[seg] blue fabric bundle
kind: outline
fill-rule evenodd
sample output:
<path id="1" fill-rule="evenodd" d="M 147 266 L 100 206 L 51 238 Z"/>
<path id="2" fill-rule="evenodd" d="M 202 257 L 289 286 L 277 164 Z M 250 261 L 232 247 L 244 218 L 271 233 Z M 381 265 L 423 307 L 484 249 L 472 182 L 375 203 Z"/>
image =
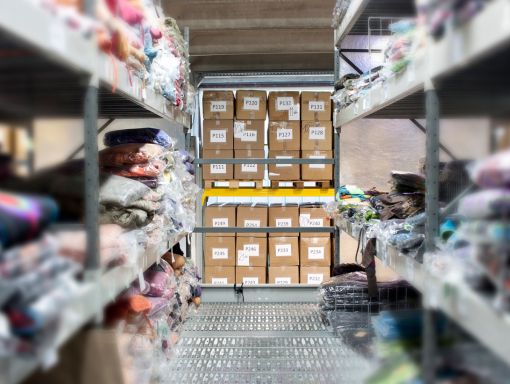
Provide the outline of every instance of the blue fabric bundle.
<path id="1" fill-rule="evenodd" d="M 172 148 L 173 142 L 169 135 L 162 130 L 154 128 L 136 128 L 134 129 L 126 129 L 113 131 L 106 133 L 104 140 L 104 144 L 109 147 L 118 145 L 134 143 L 148 143 L 157 144 L 168 149 Z"/>

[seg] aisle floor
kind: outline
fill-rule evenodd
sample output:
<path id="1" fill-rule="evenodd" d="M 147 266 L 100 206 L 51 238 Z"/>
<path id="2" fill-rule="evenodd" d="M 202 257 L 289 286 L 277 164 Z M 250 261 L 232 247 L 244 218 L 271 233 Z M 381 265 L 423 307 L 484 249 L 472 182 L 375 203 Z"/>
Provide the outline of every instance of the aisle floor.
<path id="1" fill-rule="evenodd" d="M 197 313 L 187 322 L 179 344 L 165 374 L 164 384 L 179 383 L 243 383 L 270 384 L 305 383 L 309 384 L 330 383 L 361 383 L 370 371 L 370 361 L 333 336 L 321 322 L 316 304 L 304 303 L 247 303 L 241 304 L 223 303 L 203 304 Z"/>

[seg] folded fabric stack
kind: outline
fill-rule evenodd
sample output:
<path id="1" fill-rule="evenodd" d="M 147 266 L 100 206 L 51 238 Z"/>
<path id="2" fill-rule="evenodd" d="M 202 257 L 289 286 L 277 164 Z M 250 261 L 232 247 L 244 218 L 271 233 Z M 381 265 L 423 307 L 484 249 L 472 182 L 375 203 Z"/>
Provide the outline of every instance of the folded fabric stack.
<path id="1" fill-rule="evenodd" d="M 174 143 L 164 131 L 152 128 L 140 128 L 138 129 L 128 129 L 110 132 L 105 135 L 104 144 L 109 147 L 100 152 L 100 166 L 102 171 L 115 175 L 107 181 L 110 185 L 107 189 L 111 196 L 107 199 L 104 193 L 100 195 L 102 222 L 118 224 L 125 228 L 143 228 L 148 237 L 148 246 L 154 246 L 166 239 L 170 241 L 183 232 L 191 232 L 195 224 L 195 204 L 198 187 L 194 184 L 192 175 L 188 172 L 183 160 L 188 161 L 189 157 L 173 149 Z M 130 198 L 118 199 L 125 195 L 127 191 L 131 191 Z M 128 187 L 129 182 L 138 184 Z"/>
<path id="2" fill-rule="evenodd" d="M 71 300 L 76 290 L 76 275 L 82 270 L 78 264 L 60 255 L 57 239 L 47 234 L 36 240 L 27 243 L 26 241 L 39 234 L 44 227 L 41 223 L 42 216 L 38 216 L 36 205 L 27 205 L 25 213 L 30 212 L 28 223 L 19 220 L 28 218 L 24 215 L 16 216 L 19 211 L 10 212 L 17 220 L 11 221 L 8 230 L 10 242 L 2 245 L 11 244 L 13 240 L 25 243 L 0 251 L 0 316 L 6 321 L 1 323 L 4 330 L 0 336 L 0 355 L 6 357 L 24 355 L 34 356 L 53 344 L 58 330 L 62 311 Z M 31 197 L 32 201 L 47 201 L 48 199 L 36 199 Z M 55 207 L 52 202 L 50 211 Z M 6 214 L 2 219 L 9 218 Z"/>
<path id="3" fill-rule="evenodd" d="M 433 38 L 438 39 L 442 38 L 449 26 L 458 27 L 463 25 L 470 20 L 483 9 L 488 0 L 418 0 L 416 4 L 419 18 L 427 23 L 427 31 Z"/>
<path id="4" fill-rule="evenodd" d="M 174 105 L 191 113 L 193 96 L 189 83 L 189 57 L 188 48 L 174 19 L 166 18 L 159 4 L 152 0 L 97 0 L 95 19 L 83 15 L 84 4 L 82 0 L 33 0 L 36 4 L 48 10 L 58 18 L 62 20 L 71 28 L 79 31 L 84 35 L 89 36 L 95 34 L 98 46 L 103 52 L 114 57 L 113 68 L 115 72 L 119 71 L 117 60 L 126 65 L 130 72 L 142 80 L 144 85 L 159 93 Z M 116 87 L 115 80 L 118 75 L 114 74 L 112 80 L 114 89 Z"/>
<path id="5" fill-rule="evenodd" d="M 477 287 L 493 295 L 495 305 L 506 310 L 510 309 L 510 247 L 510 224 L 508 219 L 510 215 L 510 151 L 507 150 L 475 163 L 471 166 L 470 173 L 472 180 L 480 190 L 466 196 L 459 202 L 458 213 L 461 219 L 460 226 L 452 239 L 449 239 L 449 246 L 460 248 L 464 246 L 470 250 L 471 260 L 464 262 L 469 270 L 475 268 L 483 277 L 482 281 L 477 281 Z M 470 277 L 469 281 L 474 282 Z"/>
<path id="6" fill-rule="evenodd" d="M 142 363 L 130 367 L 132 371 L 130 375 L 137 378 L 137 383 L 147 383 L 161 380 L 167 374 L 164 370 L 166 360 L 172 357 L 175 346 L 179 340 L 182 327 L 189 314 L 191 302 L 196 308 L 200 303 L 201 290 L 199 282 L 200 278 L 195 267 L 190 260 L 185 260 L 182 255 L 166 253 L 160 263 L 154 265 L 143 274 L 143 278 L 136 282 L 121 295 L 118 300 L 107 309 L 107 324 L 119 330 L 127 336 L 125 348 L 121 352 L 122 361 L 142 361 Z M 138 346 L 143 346 L 141 351 Z"/>

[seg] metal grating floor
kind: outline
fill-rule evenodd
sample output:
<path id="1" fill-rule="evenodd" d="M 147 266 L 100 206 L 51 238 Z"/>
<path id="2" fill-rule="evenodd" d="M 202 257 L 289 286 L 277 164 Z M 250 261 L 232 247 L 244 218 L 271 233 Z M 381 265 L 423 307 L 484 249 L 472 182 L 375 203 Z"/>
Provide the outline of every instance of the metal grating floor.
<path id="1" fill-rule="evenodd" d="M 162 384 L 183 383 L 220 383 L 225 384 L 236 383 L 249 384 L 334 383 L 361 383 L 370 371 L 370 362 L 327 331 L 320 319 L 316 304 L 304 303 L 275 303 L 253 304 L 214 303 L 205 305 L 187 322 L 180 342 L 175 351 L 175 355 L 163 369 L 157 381 Z"/>

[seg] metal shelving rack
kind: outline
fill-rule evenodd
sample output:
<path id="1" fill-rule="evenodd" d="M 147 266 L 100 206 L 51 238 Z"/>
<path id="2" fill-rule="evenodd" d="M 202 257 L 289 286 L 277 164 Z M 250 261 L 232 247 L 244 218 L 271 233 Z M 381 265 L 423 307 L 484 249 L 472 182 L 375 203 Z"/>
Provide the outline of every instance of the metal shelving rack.
<path id="1" fill-rule="evenodd" d="M 500 116 L 510 113 L 508 98 L 509 80 L 504 75 L 504 68 L 509 66 L 510 56 L 506 50 L 510 44 L 510 3 L 505 0 L 495 0 L 487 3 L 484 9 L 464 26 L 449 29 L 438 42 L 429 37 L 423 60 L 410 65 L 402 75 L 391 79 L 381 86 L 375 87 L 355 103 L 336 113 L 334 125 L 339 130 L 342 126 L 364 117 L 379 118 L 426 118 L 426 212 L 427 216 L 426 235 L 426 250 L 432 253 L 435 249 L 435 240 L 438 236 L 441 213 L 439 209 L 439 117 Z M 434 353 L 433 310 L 440 309 L 504 361 L 510 365 L 510 315 L 499 312 L 463 281 L 452 281 L 434 274 L 422 265 L 393 249 L 388 252 L 388 260 L 383 260 L 390 268 L 413 284 L 423 293 L 427 310 L 424 325 L 424 337 L 423 364 L 426 382 L 434 383 Z M 345 26 L 355 26 L 365 17 L 364 13 L 375 3 L 379 3 L 380 11 L 371 16 L 399 16 L 390 9 L 384 10 L 384 2 L 364 2 L 352 1 L 351 8 L 345 16 L 352 18 L 341 23 Z M 349 32 L 348 27 L 336 33 L 335 48 L 337 60 L 335 73 L 338 77 L 338 64 L 342 40 Z M 357 233 L 344 225 L 344 230 L 356 238 Z"/>
<path id="2" fill-rule="evenodd" d="M 0 48 L 5 54 L 0 65 L 0 121 L 25 125 L 31 131 L 34 118 L 43 117 L 84 118 L 85 180 L 85 229 L 87 233 L 87 246 L 84 281 L 81 285 L 80 293 L 62 313 L 62 325 L 56 339 L 56 346 L 60 347 L 81 328 L 102 313 L 103 308 L 133 281 L 139 273 L 158 261 L 162 254 L 174 245 L 166 241 L 146 250 L 139 250 L 135 265 L 120 266 L 103 273 L 100 266 L 98 222 L 99 216 L 99 202 L 98 197 L 99 177 L 97 131 L 98 118 L 107 118 L 106 127 L 116 118 L 127 118 L 162 117 L 171 124 L 190 128 L 191 117 L 175 107 L 168 105 L 163 96 L 144 88 L 141 80 L 131 76 L 127 67 L 115 59 L 99 52 L 93 32 L 90 36 L 83 36 L 46 10 L 35 6 L 28 0 L 19 0 L 4 7 L 0 13 Z M 0 382 L 9 384 L 22 382 L 41 365 L 40 359 L 14 358 L 0 368 Z M 95 16 L 95 0 L 85 0 L 85 14 Z M 186 235 L 180 235 L 176 242 Z"/>
<path id="3" fill-rule="evenodd" d="M 222 188 L 202 189 L 202 194 L 199 198 L 198 206 L 206 206 L 208 197 L 334 197 L 339 187 L 339 137 L 337 131 L 334 131 L 333 146 L 334 159 L 326 159 L 206 159 L 200 158 L 201 129 L 197 126 L 196 169 L 195 175 L 197 184 L 203 186 L 201 166 L 213 164 L 333 164 L 333 188 L 324 189 L 318 188 L 306 188 L 302 189 L 286 188 L 265 188 L 261 189 L 251 188 L 240 188 L 236 189 Z M 270 87 L 300 87 L 333 86 L 333 78 L 332 74 L 306 73 L 277 73 L 214 74 L 201 80 L 200 86 L 204 88 Z M 316 301 L 317 291 L 317 285 L 285 285 L 262 284 L 254 287 L 244 287 L 244 297 L 246 301 L 290 302 Z M 340 231 L 334 227 L 319 228 L 315 227 L 280 228 L 271 227 L 259 228 L 242 228 L 232 227 L 226 228 L 196 227 L 195 246 L 199 268 L 203 271 L 203 251 L 202 234 L 217 232 L 221 233 L 256 232 L 264 233 L 277 232 L 329 232 L 333 234 L 334 248 L 334 262 L 338 263 L 340 259 L 339 245 L 340 239 Z M 204 284 L 204 301 L 212 302 L 219 301 L 237 301 L 232 285 L 212 285 Z M 202 223 L 203 212 L 199 209 L 197 222 Z"/>

